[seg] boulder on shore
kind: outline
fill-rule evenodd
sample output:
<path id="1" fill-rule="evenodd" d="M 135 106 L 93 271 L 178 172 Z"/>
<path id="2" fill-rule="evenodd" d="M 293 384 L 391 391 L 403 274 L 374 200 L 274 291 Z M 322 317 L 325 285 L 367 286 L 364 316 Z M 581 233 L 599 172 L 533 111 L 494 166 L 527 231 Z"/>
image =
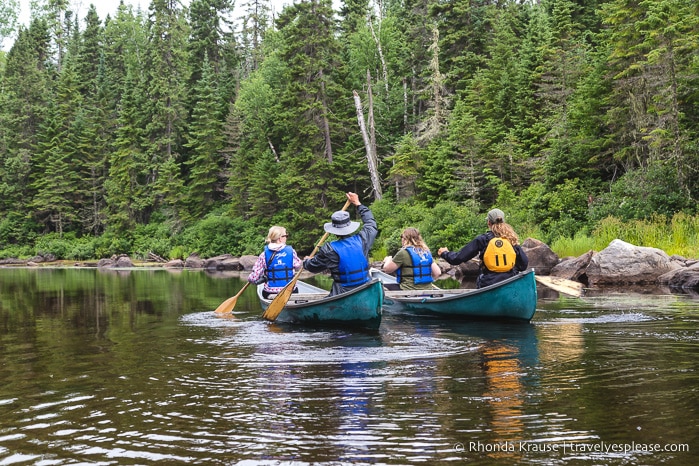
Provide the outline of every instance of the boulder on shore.
<path id="1" fill-rule="evenodd" d="M 238 271 L 243 269 L 240 263 L 240 259 L 235 257 L 230 254 L 224 254 L 222 255 L 216 256 L 205 260 L 203 265 L 205 269 L 209 270 L 226 271 Z"/>
<path id="2" fill-rule="evenodd" d="M 97 264 L 97 268 L 127 268 L 134 267 L 132 260 L 126 255 L 120 255 L 105 259 L 100 259 Z"/>
<path id="3" fill-rule="evenodd" d="M 204 260 L 196 253 L 191 253 L 185 260 L 185 267 L 188 268 L 203 268 Z"/>
<path id="4" fill-rule="evenodd" d="M 529 260 L 529 267 L 534 268 L 537 274 L 542 275 L 549 275 L 553 267 L 555 267 L 559 262 L 559 258 L 557 254 L 551 250 L 549 246 L 539 240 L 532 238 L 527 238 L 521 246 Z"/>
<path id="5" fill-rule="evenodd" d="M 242 255 L 239 260 L 242 270 L 248 271 L 252 271 L 253 267 L 257 260 L 258 256 L 252 255 Z"/>
<path id="6" fill-rule="evenodd" d="M 699 290 L 699 262 L 696 262 L 686 267 L 681 267 L 666 273 L 657 278 L 661 284 L 675 288 L 692 289 Z"/>
<path id="7" fill-rule="evenodd" d="M 184 268 L 185 266 L 185 262 L 181 259 L 175 259 L 165 263 L 164 266 L 166 268 Z"/>
<path id="8" fill-rule="evenodd" d="M 679 264 L 671 259 L 668 254 L 657 248 L 635 246 L 618 239 L 615 239 L 603 250 L 591 258 L 590 263 L 586 269 L 586 273 L 590 286 L 632 284 L 645 284 L 658 283 L 658 278 L 665 273 L 681 268 Z"/>
<path id="9" fill-rule="evenodd" d="M 588 284 L 588 279 L 586 271 L 595 252 L 591 250 L 586 253 L 578 257 L 572 257 L 563 259 L 555 266 L 551 270 L 550 275 L 587 284 Z"/>

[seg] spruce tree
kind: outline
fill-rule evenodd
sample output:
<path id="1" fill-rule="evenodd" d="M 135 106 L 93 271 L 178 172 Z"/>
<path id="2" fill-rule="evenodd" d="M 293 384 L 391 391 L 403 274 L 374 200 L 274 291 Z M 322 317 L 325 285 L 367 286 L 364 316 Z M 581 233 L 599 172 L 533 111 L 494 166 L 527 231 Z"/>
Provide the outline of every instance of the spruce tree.
<path id="1" fill-rule="evenodd" d="M 219 97 L 214 75 L 214 71 L 205 55 L 201 78 L 194 90 L 194 96 L 196 104 L 193 110 L 192 119 L 184 146 L 189 149 L 189 158 L 185 163 L 188 173 L 187 202 L 187 214 L 193 218 L 200 218 L 207 212 L 216 200 L 221 198 L 222 191 L 221 176 L 223 165 L 220 161 L 220 152 L 223 146 L 224 138 L 220 116 L 215 110 L 219 104 Z"/>
<path id="2" fill-rule="evenodd" d="M 149 39 L 147 60 L 148 94 L 146 135 L 147 139 L 145 150 L 149 160 L 148 167 L 149 173 L 147 183 L 155 194 L 155 203 L 149 210 L 154 211 L 162 205 L 167 207 L 169 215 L 174 216 L 173 220 L 178 220 L 180 206 L 176 186 L 181 185 L 182 175 L 178 167 L 182 163 L 181 152 L 183 134 L 187 120 L 186 104 L 188 97 L 187 88 L 190 72 L 188 64 L 187 43 L 189 28 L 178 2 L 170 0 L 155 0 L 151 3 L 149 18 Z M 161 177 L 161 171 L 167 162 L 167 175 Z"/>

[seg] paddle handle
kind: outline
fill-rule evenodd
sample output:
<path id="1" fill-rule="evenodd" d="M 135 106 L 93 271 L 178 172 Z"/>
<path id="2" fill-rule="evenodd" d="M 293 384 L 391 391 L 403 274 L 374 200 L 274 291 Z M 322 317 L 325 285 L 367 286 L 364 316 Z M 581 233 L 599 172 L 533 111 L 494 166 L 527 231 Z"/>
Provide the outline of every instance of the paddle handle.
<path id="1" fill-rule="evenodd" d="M 245 284 L 241 289 L 235 296 L 235 298 L 238 298 L 245 290 L 250 284 L 249 280 L 248 282 L 245 283 Z"/>
<path id="2" fill-rule="evenodd" d="M 327 231 L 321 238 L 315 246 L 313 250 L 309 256 L 307 257 L 311 258 L 316 254 L 320 247 L 325 241 L 329 235 Z M 347 200 L 341 211 L 345 211 L 349 208 L 350 204 L 350 200 Z"/>

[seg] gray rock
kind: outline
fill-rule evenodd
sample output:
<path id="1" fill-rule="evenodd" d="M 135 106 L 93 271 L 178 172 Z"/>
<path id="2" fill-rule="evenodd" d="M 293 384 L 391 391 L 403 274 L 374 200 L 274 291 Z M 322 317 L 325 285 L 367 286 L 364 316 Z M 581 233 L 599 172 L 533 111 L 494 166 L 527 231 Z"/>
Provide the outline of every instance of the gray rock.
<path id="1" fill-rule="evenodd" d="M 527 238 L 521 246 L 524 251 L 527 255 L 529 260 L 529 267 L 534 268 L 537 274 L 542 275 L 549 275 L 553 267 L 554 267 L 558 264 L 560 260 L 557 254 L 554 253 L 548 245 L 534 238 Z"/>
<path id="2" fill-rule="evenodd" d="M 587 282 L 586 270 L 595 252 L 591 250 L 586 253 L 578 257 L 568 258 L 564 259 L 551 269 L 550 275 L 580 282 L 585 283 Z"/>
<path id="3" fill-rule="evenodd" d="M 165 268 L 184 268 L 185 266 L 185 262 L 181 259 L 176 259 L 166 262 L 164 265 Z"/>
<path id="4" fill-rule="evenodd" d="M 247 271 L 251 271 L 253 267 L 257 260 L 258 256 L 252 255 L 244 255 L 239 258 L 241 269 Z"/>
<path id="5" fill-rule="evenodd" d="M 185 259 L 185 267 L 188 268 L 203 268 L 204 262 L 204 260 L 200 258 L 199 254 L 193 253 Z"/>
<path id="6" fill-rule="evenodd" d="M 225 254 L 217 256 L 205 260 L 203 266 L 206 270 L 217 270 L 221 271 L 228 270 L 242 270 L 239 258 L 235 258 L 230 254 Z"/>
<path id="7" fill-rule="evenodd" d="M 589 286 L 629 284 L 646 284 L 657 283 L 660 276 L 666 273 L 681 267 L 662 250 L 655 248 L 635 246 L 615 238 L 608 247 L 592 257 L 586 270 Z"/>
<path id="8" fill-rule="evenodd" d="M 659 283 L 675 288 L 699 290 L 699 263 L 695 262 L 688 267 L 684 267 L 673 270 L 662 275 L 658 279 Z"/>

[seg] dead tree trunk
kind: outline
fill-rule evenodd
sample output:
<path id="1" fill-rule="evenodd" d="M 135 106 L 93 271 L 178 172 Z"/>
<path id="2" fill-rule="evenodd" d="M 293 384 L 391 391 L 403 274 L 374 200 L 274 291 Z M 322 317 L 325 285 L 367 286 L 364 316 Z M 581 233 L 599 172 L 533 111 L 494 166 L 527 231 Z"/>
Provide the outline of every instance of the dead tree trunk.
<path id="1" fill-rule="evenodd" d="M 362 136 L 364 142 L 372 186 L 374 192 L 374 196 L 376 200 L 382 199 L 382 193 L 379 174 L 378 172 L 376 154 L 372 149 L 369 137 L 366 128 L 362 108 L 362 104 L 359 95 L 355 90 L 353 92 L 356 110 L 357 112 L 358 122 Z"/>

